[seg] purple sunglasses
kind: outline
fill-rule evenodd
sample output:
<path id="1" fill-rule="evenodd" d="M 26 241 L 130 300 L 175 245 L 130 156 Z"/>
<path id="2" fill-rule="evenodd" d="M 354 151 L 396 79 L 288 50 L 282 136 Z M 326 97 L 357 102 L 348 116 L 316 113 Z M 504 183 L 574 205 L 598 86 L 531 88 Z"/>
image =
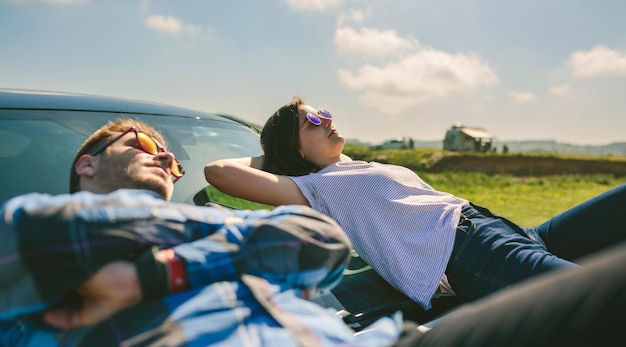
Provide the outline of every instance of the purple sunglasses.
<path id="1" fill-rule="evenodd" d="M 321 125 L 322 123 L 322 118 L 325 119 L 332 119 L 332 114 L 328 111 L 323 109 L 319 109 L 317 113 L 318 114 L 308 113 L 306 114 L 307 120 L 311 123 L 317 126 Z"/>

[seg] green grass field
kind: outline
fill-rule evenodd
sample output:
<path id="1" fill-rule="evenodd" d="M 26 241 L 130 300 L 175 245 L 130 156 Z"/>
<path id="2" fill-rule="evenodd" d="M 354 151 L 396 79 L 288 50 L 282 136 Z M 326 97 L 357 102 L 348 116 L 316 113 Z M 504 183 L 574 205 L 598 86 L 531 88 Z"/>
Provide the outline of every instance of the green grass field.
<path id="1" fill-rule="evenodd" d="M 490 175 L 470 172 L 428 172 L 430 158 L 439 150 L 433 149 L 393 150 L 373 151 L 365 146 L 346 146 L 343 152 L 356 160 L 377 161 L 382 158 L 390 164 L 401 165 L 415 170 L 421 178 L 437 190 L 448 192 L 490 209 L 494 213 L 508 218 L 522 226 L 535 226 L 560 213 L 594 196 L 626 182 L 626 177 L 616 177 L 611 174 L 532 176 L 522 177 L 505 174 Z M 271 206 L 257 204 L 228 196 L 211 187 L 206 188 L 212 200 L 228 206 L 247 209 L 271 208 Z M 558 155 L 563 158 L 575 158 L 591 160 L 605 158 L 586 156 Z M 625 161 L 624 157 L 610 159 Z M 483 156 L 486 154 L 468 154 L 467 155 Z M 529 156 L 543 156 L 534 154 Z"/>
<path id="2" fill-rule="evenodd" d="M 429 172 L 431 158 L 437 155 L 457 155 L 457 154 L 430 148 L 419 148 L 404 150 L 379 150 L 373 151 L 364 146 L 347 145 L 343 152 L 356 160 L 377 161 L 381 158 L 391 164 L 400 165 L 413 169 L 428 183 L 435 189 L 448 192 L 488 208 L 495 213 L 508 218 L 523 226 L 535 226 L 560 213 L 596 195 L 626 182 L 626 177 L 616 177 L 610 174 L 572 175 L 558 175 L 521 177 L 505 174 L 488 175 L 483 173 L 461 172 L 443 172 L 439 173 Z M 588 155 L 556 154 L 515 154 L 516 156 L 541 157 L 551 156 L 561 158 L 593 160 L 606 160 L 625 161 L 626 157 L 604 157 Z M 501 154 L 463 153 L 463 155 L 477 157 L 486 156 L 493 157 Z"/>
<path id="3" fill-rule="evenodd" d="M 522 226 L 535 226 L 560 213 L 594 196 L 626 182 L 626 177 L 615 178 L 609 175 L 573 176 L 575 175 L 536 177 L 528 177 L 524 178 L 507 175 L 494 175 L 490 176 L 478 173 L 423 173 L 419 175 L 435 189 L 448 192 L 471 201 L 476 204 L 489 208 L 492 212 L 508 218 Z"/>

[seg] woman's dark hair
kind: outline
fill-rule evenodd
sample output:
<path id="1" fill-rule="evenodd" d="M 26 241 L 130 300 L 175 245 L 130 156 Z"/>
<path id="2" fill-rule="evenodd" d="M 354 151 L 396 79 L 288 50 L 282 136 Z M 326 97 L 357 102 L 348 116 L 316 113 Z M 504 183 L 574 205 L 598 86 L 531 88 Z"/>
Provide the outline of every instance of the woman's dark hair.
<path id="1" fill-rule="evenodd" d="M 315 164 L 305 159 L 301 154 L 299 148 L 299 130 L 298 106 L 304 104 L 303 100 L 299 97 L 294 97 L 292 102 L 279 108 L 267 121 L 262 129 L 260 139 L 262 148 L 264 152 L 263 170 L 271 173 L 294 176 L 300 176 L 313 172 L 317 169 Z"/>

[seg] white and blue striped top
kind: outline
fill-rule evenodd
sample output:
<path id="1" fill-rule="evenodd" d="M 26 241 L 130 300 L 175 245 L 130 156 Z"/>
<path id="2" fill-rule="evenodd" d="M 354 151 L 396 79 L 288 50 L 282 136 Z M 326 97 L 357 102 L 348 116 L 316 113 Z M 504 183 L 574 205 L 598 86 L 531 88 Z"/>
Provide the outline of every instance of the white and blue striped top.
<path id="1" fill-rule="evenodd" d="M 460 217 L 462 206 L 469 202 L 448 193 L 436 191 L 412 171 L 405 167 L 372 162 L 352 161 L 335 163 L 315 173 L 291 178 L 297 185 L 313 208 L 335 219 L 345 230 L 355 249 L 384 279 L 428 310 L 431 306 L 431 300 L 445 271 L 452 250 L 456 228 Z"/>

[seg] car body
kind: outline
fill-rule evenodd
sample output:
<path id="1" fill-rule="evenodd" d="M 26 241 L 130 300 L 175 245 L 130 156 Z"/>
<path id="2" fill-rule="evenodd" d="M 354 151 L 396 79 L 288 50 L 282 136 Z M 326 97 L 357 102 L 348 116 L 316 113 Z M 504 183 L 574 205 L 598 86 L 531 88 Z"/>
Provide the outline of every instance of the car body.
<path id="1" fill-rule="evenodd" d="M 122 117 L 135 118 L 145 121 L 163 133 L 171 150 L 186 170 L 186 175 L 176 183 L 172 201 L 193 204 L 195 199 L 202 204 L 202 191 L 207 185 L 203 172 L 203 164 L 222 158 L 261 155 L 258 130 L 233 118 L 158 103 L 80 94 L 41 91 L 0 89 L 0 163 L 11 170 L 1 170 L 0 175 L 0 203 L 11 197 L 33 191 L 54 194 L 67 193 L 69 189 L 69 173 L 73 158 L 80 145 L 91 133 L 107 122 Z"/>
<path id="2" fill-rule="evenodd" d="M 17 195 L 33 192 L 56 194 L 69 193 L 69 174 L 75 152 L 86 138 L 106 122 L 122 117 L 135 118 L 145 121 L 163 133 L 168 142 L 168 147 L 176 156 L 186 170 L 186 175 L 176 183 L 172 201 L 186 204 L 204 205 L 211 202 L 232 208 L 243 209 L 272 208 L 225 195 L 206 183 L 203 171 L 204 164 L 221 158 L 252 156 L 262 155 L 258 129 L 231 116 L 222 116 L 179 107 L 144 101 L 70 93 L 7 89 L 0 89 L 0 163 L 5 170 L 0 170 L 0 204 Z M 425 311 L 386 282 L 366 263 L 355 252 L 343 279 L 330 295 L 316 299 L 318 303 L 340 310 L 347 310 L 344 320 L 356 330 L 362 329 L 381 316 L 402 310 L 406 317 L 418 322 L 426 322 L 450 307 L 449 300 L 445 303 L 433 302 L 434 309 Z"/>

